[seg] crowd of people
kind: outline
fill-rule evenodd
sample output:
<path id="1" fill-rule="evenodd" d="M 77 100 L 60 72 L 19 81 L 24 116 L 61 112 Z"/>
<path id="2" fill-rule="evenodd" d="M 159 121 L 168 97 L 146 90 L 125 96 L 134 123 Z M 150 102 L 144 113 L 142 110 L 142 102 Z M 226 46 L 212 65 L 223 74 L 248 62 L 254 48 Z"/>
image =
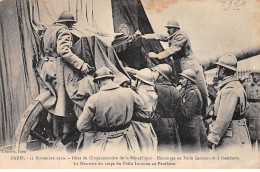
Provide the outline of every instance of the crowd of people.
<path id="1" fill-rule="evenodd" d="M 83 111 L 77 121 L 77 129 L 82 133 L 78 145 L 78 151 L 113 152 L 149 153 L 164 152 L 202 152 L 211 150 L 223 150 L 232 147 L 238 147 L 242 149 L 250 149 L 250 136 L 254 145 L 257 140 L 259 145 L 259 97 L 259 77 L 250 85 L 246 87 L 247 93 L 235 75 L 237 68 L 237 58 L 231 54 L 221 57 L 216 64 L 218 68 L 217 76 L 219 81 L 212 119 L 208 132 L 206 131 L 205 122 L 208 92 L 206 83 L 202 68 L 192 51 L 190 41 L 186 34 L 180 30 L 179 23 L 175 20 L 170 20 L 165 27 L 169 30 L 167 35 L 152 34 L 140 35 L 145 39 L 156 39 L 168 42 L 169 48 L 158 54 L 152 52 L 148 53 L 149 58 L 168 59 L 169 64 L 160 64 L 151 68 L 146 68 L 139 70 L 126 68 L 126 71 L 131 70 L 132 84 L 119 84 L 114 81 L 115 76 L 109 68 L 104 66 L 95 71 L 93 81 L 98 91 L 88 95 Z M 70 117 L 65 115 L 71 114 L 66 99 L 71 97 L 67 83 L 74 80 L 65 75 L 63 71 L 67 63 L 70 63 L 70 67 L 88 73 L 92 68 L 71 52 L 72 38 L 69 28 L 75 21 L 73 16 L 67 12 L 63 12 L 57 22 L 47 29 L 43 38 L 44 43 L 45 61 L 41 75 L 47 85 L 47 89 L 52 90 L 56 100 L 56 105 L 53 111 L 53 122 L 62 119 L 64 124 L 62 140 L 66 145 L 70 129 Z M 247 100 L 251 105 L 247 111 Z M 252 133 L 251 129 L 257 131 Z M 248 131 L 249 124 L 250 135 Z"/>

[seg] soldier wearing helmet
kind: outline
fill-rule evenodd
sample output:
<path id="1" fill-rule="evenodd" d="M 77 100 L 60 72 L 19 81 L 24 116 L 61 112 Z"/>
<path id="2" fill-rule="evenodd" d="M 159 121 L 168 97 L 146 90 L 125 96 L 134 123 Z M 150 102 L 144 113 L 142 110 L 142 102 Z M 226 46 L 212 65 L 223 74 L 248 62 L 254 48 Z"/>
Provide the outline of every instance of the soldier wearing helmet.
<path id="1" fill-rule="evenodd" d="M 52 98 L 49 99 L 47 110 L 52 114 L 54 127 L 54 139 L 57 138 L 62 137 L 62 143 L 65 144 L 69 141 L 70 136 L 74 137 L 76 129 L 76 121 L 75 114 L 73 110 L 73 103 L 78 103 L 71 98 L 75 95 L 74 88 L 77 80 L 76 73 L 80 72 L 87 74 L 91 68 L 88 64 L 78 57 L 71 51 L 72 43 L 72 36 L 70 30 L 69 30 L 76 21 L 71 13 L 64 11 L 60 15 L 55 23 L 47 28 L 43 36 L 43 49 L 44 55 L 43 64 L 41 72 L 41 77 L 44 82 L 45 86 L 42 91 L 50 91 L 52 94 Z M 59 124 L 61 120 L 63 123 L 63 131 L 60 131 Z M 64 133 L 61 137 L 60 133 Z M 87 98 L 83 98 L 84 100 Z"/>
<path id="2" fill-rule="evenodd" d="M 246 117 L 249 130 L 250 137 L 253 150 L 255 150 L 255 146 L 257 145 L 258 147 L 258 151 L 260 151 L 260 106 L 260 69 L 255 69 L 251 71 L 252 81 L 251 83 L 245 84 L 245 88 L 247 95 L 248 101 L 246 113 Z"/>
<path id="3" fill-rule="evenodd" d="M 246 95 L 245 91 L 243 87 L 235 75 L 237 68 L 237 60 L 235 56 L 231 54 L 226 55 L 221 57 L 215 64 L 217 64 L 218 70 L 217 74 L 220 81 L 218 86 L 219 90 L 215 102 L 214 110 L 213 121 L 208 138 L 208 147 L 211 149 L 215 147 L 217 151 L 218 150 L 231 150 L 231 148 L 238 148 L 238 147 L 243 149 L 250 148 L 250 144 L 247 126 L 246 125 L 245 113 L 246 109 Z"/>
<path id="4" fill-rule="evenodd" d="M 84 135 L 82 151 L 90 152 L 94 150 L 94 153 L 102 152 L 113 153 L 123 153 L 128 152 L 135 153 L 140 151 L 139 146 L 133 128 L 130 124 L 132 117 L 134 111 L 138 111 L 143 109 L 143 102 L 141 98 L 133 91 L 129 88 L 123 88 L 114 82 L 113 81 L 114 76 L 111 70 L 107 67 L 103 66 L 96 71 L 94 77 L 94 82 L 96 82 L 100 88 L 99 92 L 90 96 L 85 105 L 82 113 L 79 117 L 77 123 L 77 127 Z"/>
<path id="5" fill-rule="evenodd" d="M 185 152 L 190 152 L 203 151 L 207 150 L 207 140 L 206 129 L 203 122 L 203 118 L 201 112 L 203 104 L 202 97 L 200 92 L 196 84 L 196 73 L 194 70 L 188 69 L 183 71 L 180 75 L 180 81 L 179 81 L 182 87 L 180 91 L 181 92 L 182 102 L 184 110 L 183 116 L 178 116 L 179 128 L 179 133 L 182 146 L 182 150 Z"/>
<path id="6" fill-rule="evenodd" d="M 172 67 L 167 64 L 159 64 L 151 69 L 159 74 L 156 75 L 155 88 L 156 92 L 158 95 L 157 105 L 155 111 L 155 117 L 153 122 L 153 126 L 155 130 L 158 140 L 158 152 L 172 153 L 175 152 L 181 152 L 181 144 L 179 136 L 177 129 L 177 125 L 175 117 L 176 117 L 178 113 L 182 113 L 183 109 L 181 101 L 181 95 L 172 82 Z"/>
<path id="7" fill-rule="evenodd" d="M 133 76 L 136 78 L 136 91 L 138 94 L 142 99 L 144 103 L 144 106 L 142 110 L 135 113 L 134 114 L 132 120 L 132 125 L 137 136 L 139 145 L 142 152 L 147 153 L 156 153 L 157 149 L 157 145 L 158 143 L 156 134 L 151 123 L 154 113 L 154 111 L 156 107 L 157 99 L 158 97 L 155 91 L 154 84 L 154 75 L 152 71 L 148 68 L 146 68 L 137 72 L 137 74 Z"/>
<path id="8" fill-rule="evenodd" d="M 148 34 L 142 35 L 143 38 L 148 39 L 156 39 L 161 41 L 168 42 L 168 46 L 170 47 L 161 52 L 157 54 L 153 52 L 147 54 L 151 57 L 149 58 L 167 59 L 174 70 L 173 73 L 175 77 L 176 82 L 178 82 L 179 78 L 178 74 L 187 69 L 192 69 L 196 71 L 198 71 L 196 75 L 196 79 L 197 85 L 201 92 L 204 104 L 203 105 L 203 112 L 204 116 L 206 114 L 206 110 L 208 93 L 205 78 L 203 74 L 203 70 L 192 50 L 191 47 L 190 39 L 188 37 L 184 32 L 180 30 L 179 22 L 174 19 L 172 19 L 168 21 L 168 22 L 165 26 L 167 29 L 168 34 L 167 35 L 155 34 Z"/>

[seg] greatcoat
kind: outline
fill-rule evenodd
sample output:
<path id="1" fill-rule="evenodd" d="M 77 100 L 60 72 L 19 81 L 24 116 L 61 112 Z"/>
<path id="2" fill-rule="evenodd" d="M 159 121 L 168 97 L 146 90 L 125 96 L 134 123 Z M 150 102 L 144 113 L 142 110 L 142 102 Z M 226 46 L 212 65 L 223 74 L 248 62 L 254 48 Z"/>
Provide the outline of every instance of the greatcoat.
<path id="1" fill-rule="evenodd" d="M 83 144 L 82 151 L 109 152 L 120 153 L 129 152 L 139 152 L 139 147 L 136 136 L 132 127 L 130 124 L 131 118 L 132 120 L 133 111 L 138 111 L 143 108 L 143 102 L 141 98 L 133 91 L 129 88 L 121 88 L 118 84 L 114 83 L 108 83 L 110 84 L 103 85 L 98 93 L 92 95 L 87 101 L 84 107 L 84 109 L 77 122 L 77 128 L 83 133 L 83 137 L 80 138 L 79 144 Z"/>
<path id="2" fill-rule="evenodd" d="M 51 91 L 52 97 L 48 99 L 48 101 L 43 104 L 47 110 L 53 114 L 58 116 L 69 117 L 73 112 L 73 105 L 72 101 L 77 104 L 77 102 L 86 101 L 87 98 L 83 96 L 84 95 L 75 98 L 75 102 L 73 97 L 78 96 L 77 91 L 78 86 L 79 82 L 82 78 L 80 70 L 84 62 L 71 51 L 72 43 L 72 36 L 70 32 L 68 27 L 64 24 L 60 23 L 53 23 L 45 32 L 43 37 L 43 41 L 44 61 L 40 75 L 45 85 L 41 92 L 47 91 Z"/>
<path id="3" fill-rule="evenodd" d="M 241 147 L 239 148 L 245 149 L 243 148 L 250 150 L 250 141 L 249 136 L 248 129 L 246 125 L 245 113 L 246 109 L 246 94 L 244 89 L 240 82 L 234 77 L 230 76 L 224 78 L 219 84 L 219 90 L 217 94 L 217 97 L 215 101 L 214 112 L 215 121 L 213 122 L 210 130 L 210 134 L 208 136 L 208 140 L 216 145 L 216 150 L 227 150 L 230 148 Z"/>

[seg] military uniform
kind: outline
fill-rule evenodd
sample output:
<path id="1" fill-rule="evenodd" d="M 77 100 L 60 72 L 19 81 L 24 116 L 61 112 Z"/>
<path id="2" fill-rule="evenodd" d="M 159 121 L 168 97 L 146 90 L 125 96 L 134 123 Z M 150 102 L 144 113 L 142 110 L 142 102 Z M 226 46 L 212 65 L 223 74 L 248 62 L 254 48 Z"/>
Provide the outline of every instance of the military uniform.
<path id="1" fill-rule="evenodd" d="M 157 135 L 158 141 L 158 151 L 169 152 L 180 152 L 181 150 L 181 144 L 178 132 L 177 127 L 176 119 L 175 118 L 178 113 L 182 113 L 182 109 L 181 96 L 178 90 L 168 81 L 162 81 L 164 82 L 156 83 L 155 85 L 155 89 L 158 95 L 157 105 L 156 108 L 155 112 L 156 116 L 157 117 L 155 121 L 157 123 L 153 123 L 153 126 Z"/>
<path id="2" fill-rule="evenodd" d="M 232 76 L 228 76 L 223 79 L 223 81 L 219 83 L 219 92 L 217 93 L 217 97 L 215 101 L 214 113 L 215 121 L 213 121 L 213 125 L 208 136 L 208 140 L 216 145 L 216 150 L 224 150 L 227 148 L 233 148 L 237 146 L 243 148 L 250 148 L 250 143 L 249 138 L 248 129 L 246 125 L 245 115 L 246 105 L 246 94 L 244 88 L 236 78 Z"/>
<path id="3" fill-rule="evenodd" d="M 42 91 L 48 90 L 52 92 L 52 97 L 44 104 L 49 105 L 45 107 L 53 114 L 59 116 L 68 117 L 73 111 L 73 104 L 71 100 L 76 93 L 78 86 L 78 81 L 83 78 L 78 77 L 81 76 L 80 69 L 83 65 L 84 61 L 72 53 L 71 49 L 72 45 L 72 36 L 68 28 L 65 24 L 59 23 L 55 23 L 48 28 L 45 32 L 43 39 L 44 63 L 40 75 L 44 82 L 46 87 L 44 87 Z M 84 101 L 85 97 L 81 97 L 83 98 L 79 101 Z"/>
<path id="4" fill-rule="evenodd" d="M 139 147 L 136 136 L 134 132 L 133 128 L 130 124 L 134 110 L 138 111 L 143 108 L 143 102 L 141 98 L 133 91 L 129 88 L 123 88 L 113 82 L 104 85 L 101 87 L 99 92 L 91 96 L 86 103 L 84 109 L 77 122 L 77 127 L 80 131 L 84 133 L 83 146 L 84 151 L 102 152 L 102 151 L 114 153 L 117 152 L 117 153 L 132 152 L 139 152 Z"/>
<path id="5" fill-rule="evenodd" d="M 141 111 L 135 112 L 135 113 L 132 119 L 132 125 L 137 136 L 139 145 L 142 152 L 149 153 L 154 153 L 157 151 L 157 147 L 158 143 L 157 137 L 151 122 L 153 121 L 151 119 L 156 106 L 157 98 L 158 97 L 154 89 L 154 86 L 148 85 L 142 85 L 137 87 L 137 92 L 138 94 L 142 99 L 144 103 L 144 106 Z"/>
<path id="6" fill-rule="evenodd" d="M 253 82 L 246 85 L 245 88 L 247 94 L 248 102 L 246 112 L 246 114 L 250 136 L 251 139 L 260 141 L 260 82 L 256 83 Z"/>
<path id="7" fill-rule="evenodd" d="M 168 42 L 169 48 L 162 52 L 158 54 L 159 59 L 170 57 L 173 62 L 174 63 L 170 62 L 172 66 L 175 70 L 174 73 L 177 80 L 177 82 L 179 78 L 178 73 L 180 73 L 185 70 L 190 69 L 192 69 L 197 72 L 196 81 L 198 87 L 202 95 L 203 101 L 205 105 L 203 108 L 203 112 L 206 112 L 206 106 L 208 94 L 205 78 L 203 74 L 203 70 L 196 57 L 195 57 L 191 48 L 191 44 L 189 39 L 187 35 L 182 31 L 178 30 L 171 35 L 149 34 L 146 37 L 149 39 L 159 39 L 157 40 Z"/>
<path id="8" fill-rule="evenodd" d="M 202 118 L 203 120 L 201 113 L 202 104 L 203 104 L 200 92 L 198 88 L 195 84 L 191 84 L 193 85 L 190 85 L 186 88 L 182 90 L 181 91 L 182 100 L 183 104 L 184 111 L 183 116 L 179 116 L 178 118 L 180 139 L 181 139 L 182 150 L 186 152 L 191 152 L 205 150 L 207 146 L 207 142 L 206 129 L 203 123 Z"/>

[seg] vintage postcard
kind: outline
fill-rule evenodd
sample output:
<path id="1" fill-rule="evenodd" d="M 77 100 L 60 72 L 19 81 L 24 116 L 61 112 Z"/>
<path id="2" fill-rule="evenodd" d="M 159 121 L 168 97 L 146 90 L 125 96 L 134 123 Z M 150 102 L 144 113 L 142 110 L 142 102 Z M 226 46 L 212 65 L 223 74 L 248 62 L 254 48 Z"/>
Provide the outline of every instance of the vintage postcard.
<path id="1" fill-rule="evenodd" d="M 0 0 L 0 154 L 0 169 L 260 169 L 260 23 L 260 0 L 54 0 Z"/>

